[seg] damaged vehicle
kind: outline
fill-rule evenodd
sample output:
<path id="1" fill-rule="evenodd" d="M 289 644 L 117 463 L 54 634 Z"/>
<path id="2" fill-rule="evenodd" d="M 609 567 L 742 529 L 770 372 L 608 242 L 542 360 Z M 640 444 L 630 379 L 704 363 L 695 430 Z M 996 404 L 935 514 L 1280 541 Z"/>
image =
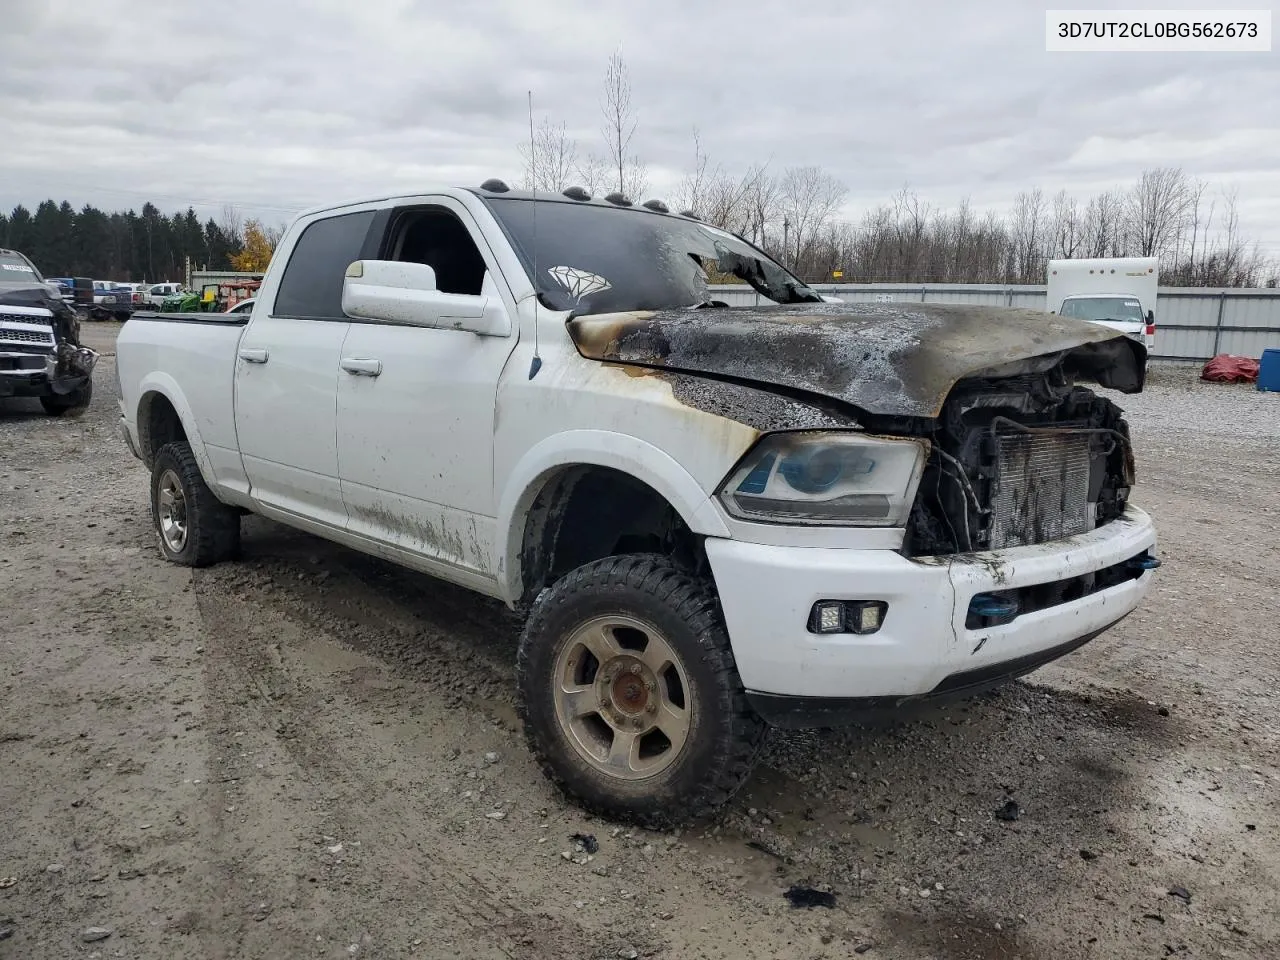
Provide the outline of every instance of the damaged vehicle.
<path id="1" fill-rule="evenodd" d="M 38 398 L 47 413 L 57 416 L 82 412 L 90 404 L 92 396 L 92 372 L 99 354 L 80 344 L 80 329 L 75 310 L 54 284 L 45 281 L 30 260 L 17 251 L 0 249 L 0 399 L 15 397 Z"/>
<path id="2" fill-rule="evenodd" d="M 1008 308 L 829 302 L 749 242 L 653 201 L 521 193 L 492 180 L 480 187 L 380 198 L 304 213 L 287 230 L 248 314 L 139 314 L 120 334 L 122 436 L 151 470 L 151 505 L 160 551 L 173 562 L 200 567 L 235 557 L 243 513 L 253 512 L 502 600 L 527 617 L 516 656 L 518 707 L 530 747 L 551 779 L 586 808 L 656 826 L 697 817 L 725 802 L 748 777 L 770 727 L 828 726 L 925 699 L 963 695 L 1026 673 L 1089 642 L 1138 606 L 1159 566 L 1152 520 L 1130 501 L 1136 467 L 1122 410 L 1088 384 L 1134 393 L 1143 389 L 1145 347 L 1122 333 L 1068 318 Z M 716 299 L 711 279 L 745 282 L 774 305 L 734 309 Z"/>

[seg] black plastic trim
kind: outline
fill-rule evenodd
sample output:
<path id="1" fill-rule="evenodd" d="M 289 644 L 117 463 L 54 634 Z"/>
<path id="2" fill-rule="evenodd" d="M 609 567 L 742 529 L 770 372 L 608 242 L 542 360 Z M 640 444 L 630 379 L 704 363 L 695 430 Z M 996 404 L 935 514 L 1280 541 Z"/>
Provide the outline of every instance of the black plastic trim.
<path id="1" fill-rule="evenodd" d="M 134 312 L 131 319 L 144 321 L 190 323 L 225 326 L 245 326 L 248 322 L 251 312 L 246 312 L 234 314 L 220 313 L 178 313 Z"/>
<path id="2" fill-rule="evenodd" d="M 1026 585 L 1008 590 L 991 590 L 983 592 L 996 597 L 1014 600 L 1018 607 L 1013 614 L 1001 616 L 982 616 L 970 610 L 966 616 L 966 630 L 979 630 L 1015 622 L 1019 617 L 1082 599 L 1142 577 L 1148 570 L 1135 564 L 1154 556 L 1149 548 L 1106 568 L 1069 578 Z"/>

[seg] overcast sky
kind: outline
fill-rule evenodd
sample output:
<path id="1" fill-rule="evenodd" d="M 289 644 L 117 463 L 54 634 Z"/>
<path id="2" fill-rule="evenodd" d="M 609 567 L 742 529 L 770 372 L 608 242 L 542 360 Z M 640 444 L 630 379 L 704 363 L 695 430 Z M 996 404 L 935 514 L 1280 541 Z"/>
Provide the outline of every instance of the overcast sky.
<path id="1" fill-rule="evenodd" d="M 651 194 L 668 195 L 692 159 L 692 129 L 700 128 L 706 152 L 734 172 L 754 162 L 822 165 L 848 184 L 851 217 L 908 184 L 934 205 L 951 206 L 967 195 L 975 206 L 1003 208 L 1023 188 L 1067 189 L 1081 196 L 1132 182 L 1143 168 L 1168 165 L 1239 191 L 1243 227 L 1273 257 L 1280 252 L 1280 54 L 1053 54 L 1044 52 L 1044 4 L 985 1 L 883 3 L 855 12 L 848 2 L 645 0 L 305 0 L 0 0 L 0 209 L 51 197 L 116 209 L 152 200 L 167 211 L 194 204 L 203 216 L 228 203 L 277 223 L 299 208 L 383 190 L 519 177 L 518 142 L 527 137 L 526 90 L 534 92 L 535 116 L 564 120 L 585 147 L 600 151 L 600 92 L 607 59 L 621 42 L 640 122 L 634 146 L 650 168 Z M 1163 0 L 1162 7 L 1209 5 Z"/>

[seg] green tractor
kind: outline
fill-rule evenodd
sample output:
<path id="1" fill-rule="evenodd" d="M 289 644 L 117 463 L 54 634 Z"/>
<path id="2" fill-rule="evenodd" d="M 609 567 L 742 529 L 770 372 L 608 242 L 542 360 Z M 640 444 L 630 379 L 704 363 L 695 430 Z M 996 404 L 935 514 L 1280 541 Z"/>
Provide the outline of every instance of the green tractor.
<path id="1" fill-rule="evenodd" d="M 193 292 L 181 291 L 163 299 L 159 312 L 168 313 L 175 313 L 198 312 L 200 304 L 200 296 Z"/>
<path id="2" fill-rule="evenodd" d="M 260 280 L 203 284 L 199 294 L 192 292 L 182 292 L 166 298 L 162 303 L 161 312 L 185 313 L 192 312 L 221 313 L 245 299 L 253 296 L 260 285 Z"/>

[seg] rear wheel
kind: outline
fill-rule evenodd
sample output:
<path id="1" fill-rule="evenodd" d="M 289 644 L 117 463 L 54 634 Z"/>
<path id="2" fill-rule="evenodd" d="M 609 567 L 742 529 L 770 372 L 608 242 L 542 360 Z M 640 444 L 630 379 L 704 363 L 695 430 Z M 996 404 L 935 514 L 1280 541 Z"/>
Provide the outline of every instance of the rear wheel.
<path id="1" fill-rule="evenodd" d="M 230 559 L 238 552 L 240 536 L 240 516 L 238 511 L 220 502 L 205 483 L 188 442 L 175 442 L 163 446 L 154 460 L 151 485 L 152 515 L 162 553 L 170 561 L 187 566 L 202 567 Z"/>
<path id="2" fill-rule="evenodd" d="M 57 395 L 57 394 L 40 397 L 41 404 L 47 414 L 54 416 L 77 416 L 83 413 L 91 403 L 92 395 L 92 380 L 87 380 L 83 386 L 67 394 Z"/>
<path id="3" fill-rule="evenodd" d="M 635 555 L 608 558 L 579 567 L 543 593 L 535 604 L 521 640 L 517 671 L 521 714 L 530 747 L 546 773 L 566 794 L 588 810 L 660 827 L 706 815 L 727 801 L 750 775 L 767 729 L 746 701 L 712 584 L 683 571 L 663 556 Z"/>

